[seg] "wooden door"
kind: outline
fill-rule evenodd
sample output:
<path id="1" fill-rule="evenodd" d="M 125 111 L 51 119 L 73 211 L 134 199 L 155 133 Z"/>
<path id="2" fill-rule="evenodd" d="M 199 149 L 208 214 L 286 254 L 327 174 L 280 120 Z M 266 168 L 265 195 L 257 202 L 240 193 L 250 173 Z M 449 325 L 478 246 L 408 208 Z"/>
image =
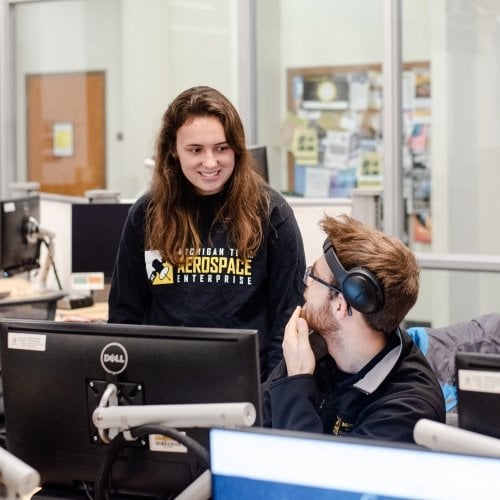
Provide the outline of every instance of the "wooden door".
<path id="1" fill-rule="evenodd" d="M 86 190 L 106 188 L 105 159 L 105 72 L 81 72 L 76 73 L 26 75 L 27 109 L 28 181 L 39 181 L 41 191 L 77 196 L 84 196 Z"/>

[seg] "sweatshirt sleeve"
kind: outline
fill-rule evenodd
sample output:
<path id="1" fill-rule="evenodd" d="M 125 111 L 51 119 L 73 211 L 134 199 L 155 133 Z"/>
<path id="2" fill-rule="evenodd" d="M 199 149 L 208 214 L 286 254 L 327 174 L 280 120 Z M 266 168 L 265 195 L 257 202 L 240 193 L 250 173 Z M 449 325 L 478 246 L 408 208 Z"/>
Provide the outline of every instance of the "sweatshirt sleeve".
<path id="1" fill-rule="evenodd" d="M 282 197 L 278 195 L 276 204 L 271 215 L 269 240 L 268 245 L 267 271 L 268 279 L 268 298 L 269 310 L 274 312 L 268 334 L 267 357 L 267 374 L 271 371 L 282 358 L 282 344 L 285 327 L 296 306 L 304 303 L 303 295 L 304 291 L 303 277 L 305 269 L 305 256 L 302 237 L 292 209 Z"/>
<path id="2" fill-rule="evenodd" d="M 129 323 L 142 324 L 151 300 L 151 294 L 147 277 L 144 256 L 144 210 L 140 200 L 130 211 L 125 224 L 116 258 L 108 302 L 109 308 L 109 323 Z"/>

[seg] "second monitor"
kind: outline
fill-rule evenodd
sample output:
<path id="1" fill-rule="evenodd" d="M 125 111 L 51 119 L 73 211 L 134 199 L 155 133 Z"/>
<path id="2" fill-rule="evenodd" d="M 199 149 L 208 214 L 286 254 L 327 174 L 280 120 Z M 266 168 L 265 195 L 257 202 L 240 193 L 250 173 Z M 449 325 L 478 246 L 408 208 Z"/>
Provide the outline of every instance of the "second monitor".
<path id="1" fill-rule="evenodd" d="M 116 256 L 123 227 L 131 204 L 127 203 L 84 203 L 72 205 L 72 257 L 71 264 L 73 273 L 88 273 L 103 272 L 105 283 L 110 283 Z"/>
<path id="2" fill-rule="evenodd" d="M 255 168 L 258 173 L 263 177 L 266 182 L 269 182 L 268 160 L 267 155 L 267 146 L 254 145 L 247 147 L 250 153 L 255 162 Z"/>
<path id="3" fill-rule="evenodd" d="M 32 232 L 36 230 L 35 226 L 40 219 L 40 200 L 38 195 L 26 196 L 28 197 L 0 200 L 0 267 L 3 276 L 6 277 L 40 268 L 40 239 Z"/>

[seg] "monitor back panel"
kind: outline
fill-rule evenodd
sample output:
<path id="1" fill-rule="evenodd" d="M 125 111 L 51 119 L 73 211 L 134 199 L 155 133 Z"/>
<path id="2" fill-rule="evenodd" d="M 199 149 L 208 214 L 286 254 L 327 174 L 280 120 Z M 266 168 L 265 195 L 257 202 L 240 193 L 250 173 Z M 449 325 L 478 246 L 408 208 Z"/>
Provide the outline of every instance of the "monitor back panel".
<path id="1" fill-rule="evenodd" d="M 461 352 L 456 354 L 455 364 L 456 368 L 458 422 L 460 427 L 468 430 L 495 437 L 500 438 L 500 354 L 493 354 L 466 352 Z"/>
<path id="2" fill-rule="evenodd" d="M 260 417 L 258 353 L 256 333 L 242 336 L 254 344 L 254 362 L 248 360 L 248 344 L 233 341 L 221 342 L 222 337 L 211 335 L 166 335 L 159 326 L 156 336 L 144 327 L 144 335 L 126 334 L 127 326 L 27 321 L 5 331 L 5 324 L 0 323 L 0 349 L 6 423 L 7 449 L 39 471 L 45 487 L 72 489 L 73 481 L 94 481 L 98 470 L 110 447 L 100 440 L 91 418 L 109 381 L 119 384 L 121 404 L 180 404 L 247 401 L 254 403 Z M 124 490 L 139 491 L 150 488 L 159 491 L 179 478 L 178 488 L 182 486 L 187 474 L 194 478 L 199 472 L 199 458 L 178 448 L 151 451 L 149 442 L 131 444 L 120 456 L 113 469 L 113 478 Z M 128 359 L 125 371 L 113 376 L 104 370 L 101 360 L 104 347 L 119 342 L 126 350 Z M 186 429 L 188 436 L 208 447 L 208 429 Z M 232 352 L 233 361 L 226 356 L 228 349 Z M 224 358 L 224 367 L 219 361 Z"/>
<path id="3" fill-rule="evenodd" d="M 255 145 L 248 148 L 251 155 L 255 161 L 256 171 L 263 177 L 266 182 L 269 182 L 269 172 L 267 152 L 267 147 L 263 146 Z"/>
<path id="4" fill-rule="evenodd" d="M 112 274 L 122 232 L 131 203 L 91 203 L 87 204 L 72 204 L 72 273 L 86 273 L 103 272 L 106 283 L 111 281 Z"/>

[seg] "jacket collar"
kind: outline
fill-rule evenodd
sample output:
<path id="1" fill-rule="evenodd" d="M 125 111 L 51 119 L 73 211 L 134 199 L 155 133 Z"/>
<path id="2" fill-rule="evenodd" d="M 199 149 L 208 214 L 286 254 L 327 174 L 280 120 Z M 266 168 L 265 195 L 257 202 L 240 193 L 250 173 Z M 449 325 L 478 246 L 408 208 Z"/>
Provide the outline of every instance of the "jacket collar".
<path id="1" fill-rule="evenodd" d="M 395 333 L 397 335 L 398 343 L 391 349 L 367 372 L 360 379 L 355 382 L 352 386 L 362 391 L 367 394 L 374 392 L 388 376 L 400 358 L 403 347 L 403 341 L 400 329 L 398 328 Z"/>

